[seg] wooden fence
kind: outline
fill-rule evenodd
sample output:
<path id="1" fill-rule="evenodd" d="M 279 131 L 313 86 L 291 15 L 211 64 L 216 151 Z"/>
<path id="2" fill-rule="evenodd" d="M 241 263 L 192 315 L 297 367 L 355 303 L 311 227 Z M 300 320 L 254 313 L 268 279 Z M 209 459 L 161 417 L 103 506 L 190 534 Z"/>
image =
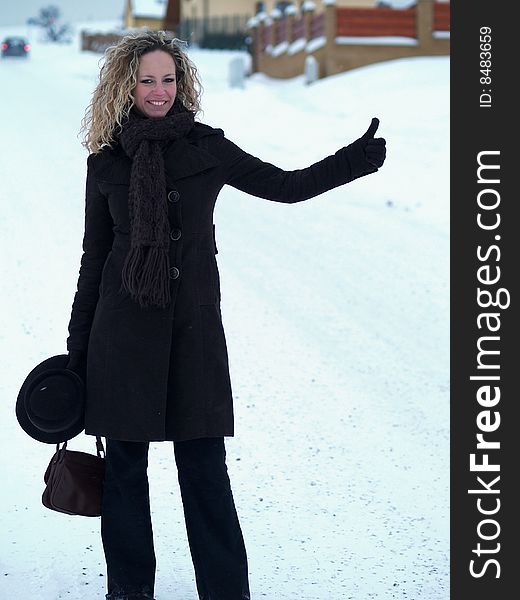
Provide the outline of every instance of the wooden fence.
<path id="1" fill-rule="evenodd" d="M 122 36 L 120 33 L 106 33 L 82 31 L 81 34 L 81 50 L 86 51 L 90 51 L 102 54 L 110 46 L 118 42 Z"/>
<path id="2" fill-rule="evenodd" d="M 407 9 L 375 8 L 370 9 L 352 8 L 338 8 L 336 17 L 337 23 L 336 36 L 393 36 L 416 37 L 416 6 Z"/>
<path id="3" fill-rule="evenodd" d="M 260 15 L 250 21 L 250 35 L 252 39 L 253 71 L 260 71 L 274 77 L 287 78 L 302 74 L 306 57 L 311 54 L 318 60 L 320 77 L 329 75 L 368 64 L 397 58 L 422 55 L 449 55 L 450 3 L 431 0 L 418 0 L 416 5 L 406 9 L 337 7 L 332 0 L 326 0 L 319 12 L 314 9 L 308 9 L 299 15 L 292 12 L 281 15 L 276 11 L 272 16 Z"/>

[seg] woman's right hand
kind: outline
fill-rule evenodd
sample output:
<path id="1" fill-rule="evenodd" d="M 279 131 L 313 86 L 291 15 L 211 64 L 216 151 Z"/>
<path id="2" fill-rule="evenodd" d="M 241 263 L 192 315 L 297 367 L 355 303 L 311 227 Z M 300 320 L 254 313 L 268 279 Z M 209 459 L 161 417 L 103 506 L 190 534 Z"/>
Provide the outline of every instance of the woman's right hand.
<path id="1" fill-rule="evenodd" d="M 76 373 L 82 380 L 85 384 L 86 378 L 86 354 L 83 352 L 74 350 L 70 350 L 68 354 L 69 358 L 65 368 L 70 370 Z"/>

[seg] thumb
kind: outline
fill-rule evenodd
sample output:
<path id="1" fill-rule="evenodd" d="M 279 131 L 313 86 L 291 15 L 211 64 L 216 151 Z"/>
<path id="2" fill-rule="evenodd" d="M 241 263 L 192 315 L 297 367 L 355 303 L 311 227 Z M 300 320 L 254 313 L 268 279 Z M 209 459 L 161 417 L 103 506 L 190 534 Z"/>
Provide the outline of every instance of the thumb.
<path id="1" fill-rule="evenodd" d="M 377 131 L 379 124 L 379 119 L 377 118 L 372 118 L 371 124 L 370 125 L 366 132 L 363 134 L 362 138 L 363 140 L 367 140 L 373 138 L 376 131 Z"/>

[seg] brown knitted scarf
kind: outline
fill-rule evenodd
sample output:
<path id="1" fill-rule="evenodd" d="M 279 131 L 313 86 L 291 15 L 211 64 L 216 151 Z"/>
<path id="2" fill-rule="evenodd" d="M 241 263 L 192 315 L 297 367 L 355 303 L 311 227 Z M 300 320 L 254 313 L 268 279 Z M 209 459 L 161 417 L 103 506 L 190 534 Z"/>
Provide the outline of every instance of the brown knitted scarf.
<path id="1" fill-rule="evenodd" d="M 164 118 L 148 118 L 133 109 L 121 132 L 120 139 L 123 150 L 132 160 L 129 194 L 130 248 L 124 263 L 122 273 L 122 288 L 130 293 L 131 297 L 143 307 L 153 305 L 164 307 L 170 303 L 169 257 L 169 225 L 163 152 L 169 141 L 184 137 L 194 126 L 194 114 L 186 109 L 180 102 L 176 101 L 172 109 Z"/>

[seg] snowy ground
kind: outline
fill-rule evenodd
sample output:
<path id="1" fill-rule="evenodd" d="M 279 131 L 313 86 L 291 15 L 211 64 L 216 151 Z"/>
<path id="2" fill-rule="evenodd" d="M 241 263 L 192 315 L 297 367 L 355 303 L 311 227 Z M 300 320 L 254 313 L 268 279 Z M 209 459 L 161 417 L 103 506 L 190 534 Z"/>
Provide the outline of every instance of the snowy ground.
<path id="1" fill-rule="evenodd" d="M 200 69 L 205 89 L 202 121 L 223 128 L 228 137 L 252 153 L 287 169 L 305 167 L 363 134 L 374 115 L 381 119 L 380 134 L 388 139 L 388 158 L 381 172 L 297 205 L 287 206 L 251 197 L 227 186 L 220 195 L 215 215 L 222 288 L 222 311 L 227 336 L 236 412 L 236 436 L 227 440 L 228 465 L 249 556 L 252 598 L 270 600 L 446 600 L 449 596 L 449 409 L 449 222 L 449 61 L 446 57 L 406 59 L 375 65 L 305 86 L 302 78 L 278 82 L 258 74 L 247 80 L 245 89 L 228 89 L 228 62 L 236 53 L 193 50 L 191 56 Z M 77 279 L 81 251 L 86 153 L 75 136 L 98 74 L 98 56 L 79 52 L 77 46 L 48 46 L 34 41 L 30 60 L 0 60 L 0 218 L 2 305 L 0 388 L 0 431 L 2 466 L 0 569 L 0 598 L 42 600 L 102 598 L 105 590 L 105 568 L 97 520 L 51 513 L 41 505 L 42 477 L 54 447 L 33 441 L 20 429 L 13 413 L 18 390 L 27 372 L 45 357 L 65 352 L 66 330 Z M 196 600 L 171 443 L 151 445 L 150 476 L 158 568 L 156 594 L 157 600 Z M 70 443 L 71 449 L 95 450 L 90 437 L 80 436 Z"/>

